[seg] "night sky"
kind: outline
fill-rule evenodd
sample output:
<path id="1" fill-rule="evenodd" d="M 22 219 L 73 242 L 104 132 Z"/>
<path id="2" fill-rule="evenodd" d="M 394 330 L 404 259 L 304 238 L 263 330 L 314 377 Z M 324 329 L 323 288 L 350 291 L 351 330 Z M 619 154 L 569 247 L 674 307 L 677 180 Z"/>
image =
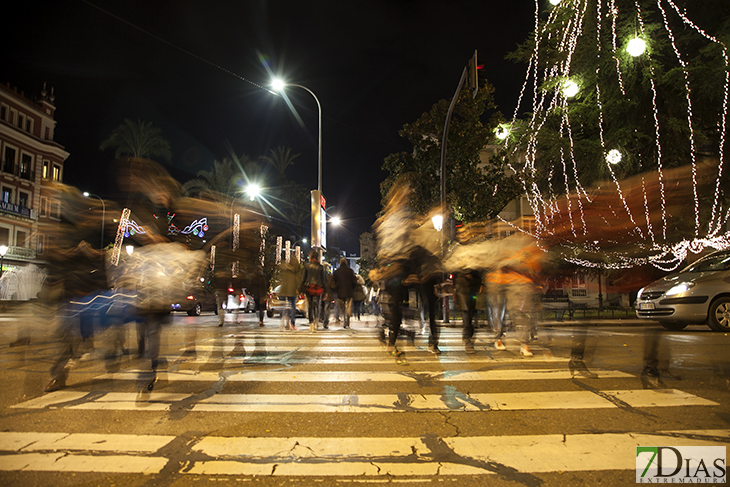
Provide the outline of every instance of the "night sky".
<path id="1" fill-rule="evenodd" d="M 526 68 L 504 59 L 533 29 L 534 3 L 526 1 L 310 1 L 98 1 L 64 0 L 26 3 L 0 28 L 4 49 L 0 80 L 35 97 L 45 81 L 55 89 L 57 131 L 54 139 L 72 155 L 66 161 L 64 182 L 113 200 L 115 187 L 108 170 L 115 154 L 98 150 L 101 141 L 126 118 L 152 122 L 172 144 L 173 158 L 170 173 L 183 182 L 229 154 L 225 143 L 255 159 L 282 145 L 300 154 L 286 176 L 313 190 L 317 184 L 317 105 L 312 95 L 294 86 L 287 91 L 305 126 L 300 126 L 282 98 L 268 92 L 271 71 L 291 83 L 303 84 L 317 95 L 323 110 L 323 191 L 333 212 L 341 215 L 345 226 L 340 240 L 349 253 L 358 253 L 357 236 L 371 227 L 380 208 L 379 184 L 388 175 L 380 169 L 387 154 L 412 149 L 398 134 L 403 125 L 414 121 L 440 99 L 451 99 L 467 62 L 476 48 L 486 78 L 495 86 L 497 106 L 508 118 L 514 111 Z"/>

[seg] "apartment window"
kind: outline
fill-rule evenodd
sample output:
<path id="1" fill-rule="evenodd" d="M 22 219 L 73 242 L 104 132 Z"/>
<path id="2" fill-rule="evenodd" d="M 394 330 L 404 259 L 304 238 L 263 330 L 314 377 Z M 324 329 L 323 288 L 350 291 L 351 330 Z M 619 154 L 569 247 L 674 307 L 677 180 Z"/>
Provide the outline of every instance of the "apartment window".
<path id="1" fill-rule="evenodd" d="M 10 244 L 9 237 L 10 239 L 10 229 L 5 227 L 0 227 L 0 245 L 4 245 L 9 246 Z"/>
<path id="2" fill-rule="evenodd" d="M 0 119 L 5 120 L 7 119 L 8 113 L 8 108 L 6 105 L 2 105 L 1 107 L 0 105 Z"/>
<path id="3" fill-rule="evenodd" d="M 11 203 L 12 201 L 12 189 L 8 187 L 5 186 L 4 185 L 0 191 L 0 201 L 4 202 L 5 203 Z"/>
<path id="4" fill-rule="evenodd" d="M 37 234 L 37 254 L 43 254 L 45 249 L 44 240 L 45 242 L 45 236 L 42 234 Z"/>
<path id="5" fill-rule="evenodd" d="M 53 181 L 57 181 L 60 182 L 61 180 L 61 167 L 58 165 L 54 164 L 53 167 Z"/>
<path id="6" fill-rule="evenodd" d="M 10 147 L 5 146 L 5 150 L 2 170 L 7 173 L 14 174 L 15 159 L 16 155 L 16 150 Z"/>
<path id="7" fill-rule="evenodd" d="M 27 192 L 19 191 L 18 196 L 18 205 L 21 207 L 30 208 L 30 196 Z"/>
<path id="8" fill-rule="evenodd" d="M 25 124 L 25 116 L 21 113 L 19 113 L 18 116 L 18 122 L 17 126 L 22 130 Z"/>
<path id="9" fill-rule="evenodd" d="M 49 200 L 45 197 L 41 197 L 40 210 L 40 217 L 46 217 L 48 216 L 48 212 Z"/>
<path id="10" fill-rule="evenodd" d="M 48 179 L 50 175 L 50 162 L 44 160 L 43 163 L 43 170 L 42 175 L 43 179 Z"/>
<path id="11" fill-rule="evenodd" d="M 33 129 L 33 119 L 29 117 L 26 120 L 25 126 L 25 130 L 30 133 L 32 133 Z"/>
<path id="12" fill-rule="evenodd" d="M 53 218 L 60 219 L 61 213 L 60 206 L 60 202 L 56 201 L 54 201 L 51 206 L 51 215 Z"/>
<path id="13" fill-rule="evenodd" d="M 17 230 L 16 235 L 16 246 L 21 247 L 27 247 L 28 241 L 28 232 L 20 230 Z"/>
<path id="14" fill-rule="evenodd" d="M 32 169 L 32 158 L 29 154 L 21 153 L 20 176 L 21 178 L 30 180 L 32 172 L 31 167 Z"/>

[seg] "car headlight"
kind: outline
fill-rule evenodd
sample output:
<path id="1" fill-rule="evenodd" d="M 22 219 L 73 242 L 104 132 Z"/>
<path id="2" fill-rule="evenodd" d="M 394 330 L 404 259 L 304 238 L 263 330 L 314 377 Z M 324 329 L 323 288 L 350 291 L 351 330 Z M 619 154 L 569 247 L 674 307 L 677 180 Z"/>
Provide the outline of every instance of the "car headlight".
<path id="1" fill-rule="evenodd" d="M 642 295 L 645 288 L 641 288 L 638 292 L 637 295 L 637 299 L 640 299 Z"/>
<path id="2" fill-rule="evenodd" d="M 692 288 L 695 284 L 691 282 L 683 282 L 674 286 L 668 290 L 664 295 L 669 296 L 680 294 Z"/>

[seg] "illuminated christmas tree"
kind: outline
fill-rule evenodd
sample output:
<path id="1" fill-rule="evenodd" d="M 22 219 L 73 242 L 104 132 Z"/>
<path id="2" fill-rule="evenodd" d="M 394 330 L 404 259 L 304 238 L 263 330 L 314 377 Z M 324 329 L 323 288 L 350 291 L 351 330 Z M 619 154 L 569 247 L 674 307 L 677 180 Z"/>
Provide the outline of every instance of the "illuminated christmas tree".
<path id="1" fill-rule="evenodd" d="M 727 166 L 728 102 L 730 79 L 730 3 L 725 0 L 686 1 L 686 6 L 674 0 L 551 0 L 552 6 L 542 13 L 536 3 L 534 34 L 510 56 L 527 64 L 527 72 L 512 123 L 500 126 L 498 134 L 508 151 L 522 156 L 511 166 L 519 175 L 534 212 L 537 237 L 570 250 L 569 260 L 585 265 L 598 265 L 590 256 L 602 256 L 605 267 L 627 267 L 649 262 L 665 270 L 677 267 L 690 252 L 730 247 L 728 220 L 730 216 L 730 179 Z"/>

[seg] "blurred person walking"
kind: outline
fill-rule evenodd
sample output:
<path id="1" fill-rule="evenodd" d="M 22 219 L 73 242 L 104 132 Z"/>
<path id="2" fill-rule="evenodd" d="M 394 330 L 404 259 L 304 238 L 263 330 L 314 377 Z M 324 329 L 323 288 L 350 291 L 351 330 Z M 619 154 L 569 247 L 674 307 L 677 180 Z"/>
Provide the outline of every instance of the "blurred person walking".
<path id="1" fill-rule="evenodd" d="M 49 275 L 47 279 L 47 288 L 43 294 L 45 298 L 57 303 L 57 310 L 59 347 L 50 372 L 51 380 L 44 388 L 44 392 L 52 392 L 65 387 L 68 375 L 68 364 L 77 353 L 83 339 L 83 334 L 92 331 L 98 318 L 94 312 L 94 297 L 107 286 L 105 275 L 103 253 L 95 250 L 86 241 L 82 241 L 75 246 L 67 249 L 61 248 L 49 249 Z"/>
<path id="2" fill-rule="evenodd" d="M 482 277 L 479 271 L 472 269 L 467 269 L 458 273 L 456 279 L 456 295 L 460 310 L 462 311 L 463 331 L 462 335 L 466 353 L 471 354 L 475 353 L 474 342 L 474 321 L 476 314 L 477 297 L 482 291 Z"/>
<path id="3" fill-rule="evenodd" d="M 490 304 L 493 325 L 497 333 L 495 337 L 495 349 L 500 350 L 506 350 L 502 340 L 504 333 L 505 314 L 509 316 L 516 329 L 520 345 L 520 355 L 527 357 L 534 356 L 528 345 L 530 334 L 537 319 L 538 308 L 536 295 L 539 287 L 536 282 L 539 277 L 538 273 L 541 267 L 542 253 L 534 241 L 518 235 L 506 239 L 500 243 L 503 258 L 498 260 L 498 266 L 487 273 L 485 281 L 487 285 L 487 294 Z"/>
<path id="4" fill-rule="evenodd" d="M 366 296 L 366 291 L 364 278 L 359 274 L 355 274 L 357 284 L 354 290 L 353 295 L 353 316 L 357 321 L 361 321 L 362 317 L 362 314 L 364 314 L 364 303 Z"/>
<path id="5" fill-rule="evenodd" d="M 326 272 L 327 282 L 322 298 L 322 321 L 324 329 L 329 329 L 330 316 L 334 309 L 336 317 L 336 287 L 333 275 Z"/>
<path id="6" fill-rule="evenodd" d="M 248 289 L 252 294 L 255 302 L 255 308 L 259 321 L 259 326 L 264 326 L 264 316 L 266 308 L 266 301 L 269 291 L 269 280 L 264 273 L 263 269 L 261 267 L 257 267 L 250 281 Z"/>
<path id="7" fill-rule="evenodd" d="M 311 250 L 308 261 L 304 266 L 300 288 L 303 289 L 307 297 L 308 307 L 308 315 L 310 331 L 317 331 L 321 313 L 322 299 L 327 281 L 324 268 L 319 260 L 319 254 L 318 250 Z"/>
<path id="8" fill-rule="evenodd" d="M 281 262 L 279 276 L 280 282 L 279 297 L 283 298 L 286 302 L 286 306 L 285 311 L 282 315 L 282 327 L 297 331 L 295 324 L 296 316 L 296 303 L 302 278 L 302 266 L 296 258 L 290 258 L 289 262 Z"/>
<path id="9" fill-rule="evenodd" d="M 345 257 L 340 259 L 340 264 L 338 268 L 333 274 L 334 283 L 336 287 L 337 297 L 340 309 L 343 315 L 343 329 L 350 329 L 350 319 L 352 312 L 352 306 L 353 296 L 358 283 L 354 272 L 349 266 Z"/>

